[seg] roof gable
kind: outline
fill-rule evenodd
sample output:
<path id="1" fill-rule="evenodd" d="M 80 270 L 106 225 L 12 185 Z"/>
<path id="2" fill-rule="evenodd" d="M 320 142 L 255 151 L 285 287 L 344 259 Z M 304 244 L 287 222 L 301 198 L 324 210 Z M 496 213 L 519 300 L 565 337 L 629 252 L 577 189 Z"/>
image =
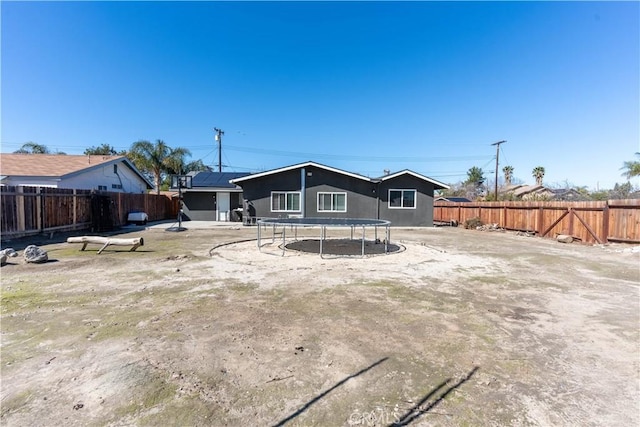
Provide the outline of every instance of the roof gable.
<path id="1" fill-rule="evenodd" d="M 336 168 L 331 167 L 310 161 L 307 162 L 293 165 L 268 171 L 262 172 L 231 180 L 231 184 L 237 184 L 246 181 L 256 179 L 267 176 L 311 166 L 329 171 L 346 176 L 367 181 L 372 181 L 370 178 L 357 174 L 349 172 Z"/>
<path id="2" fill-rule="evenodd" d="M 407 169 L 400 171 L 387 175 L 382 176 L 377 180 L 384 181 L 393 179 L 403 175 L 410 175 L 421 180 L 434 184 L 435 189 L 448 189 L 449 187 L 448 185 L 430 178 Z"/>

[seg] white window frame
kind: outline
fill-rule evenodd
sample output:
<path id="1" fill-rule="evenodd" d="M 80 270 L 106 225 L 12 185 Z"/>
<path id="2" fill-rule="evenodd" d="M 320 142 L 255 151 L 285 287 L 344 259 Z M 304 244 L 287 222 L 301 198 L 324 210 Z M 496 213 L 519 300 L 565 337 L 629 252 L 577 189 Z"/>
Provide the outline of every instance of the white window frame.
<path id="1" fill-rule="evenodd" d="M 317 212 L 340 212 L 344 213 L 347 212 L 347 192 L 317 192 Z M 320 202 L 321 195 L 331 195 L 331 209 L 321 209 Z M 339 210 L 334 207 L 335 205 L 334 196 L 339 195 L 344 195 L 344 210 Z"/>
<path id="2" fill-rule="evenodd" d="M 388 189 L 388 209 L 416 209 L 417 205 L 417 189 Z M 401 206 L 391 206 L 391 191 L 397 191 L 401 192 Z M 413 200 L 414 202 L 414 206 L 404 206 L 405 199 L 404 194 L 406 192 L 413 192 L 414 196 Z"/>
<path id="3" fill-rule="evenodd" d="M 301 192 L 299 191 L 271 191 L 270 204 L 271 212 L 301 212 L 301 208 L 300 204 L 302 203 Z M 273 200 L 274 194 L 285 195 L 285 209 L 283 210 L 272 208 L 274 207 Z M 287 209 L 288 195 L 298 195 L 298 201 L 299 209 Z"/>

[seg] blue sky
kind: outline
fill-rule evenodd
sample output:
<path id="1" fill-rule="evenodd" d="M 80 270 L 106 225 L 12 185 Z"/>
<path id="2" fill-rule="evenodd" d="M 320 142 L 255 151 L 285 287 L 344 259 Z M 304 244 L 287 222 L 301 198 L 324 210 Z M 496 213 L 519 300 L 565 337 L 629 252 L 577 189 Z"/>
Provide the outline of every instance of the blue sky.
<path id="1" fill-rule="evenodd" d="M 480 166 L 493 181 L 496 150 L 491 144 L 501 140 L 500 167 L 510 164 L 518 180 L 532 184 L 531 169 L 542 165 L 546 170 L 545 183 L 554 186 L 569 184 L 603 189 L 625 181 L 620 170 L 624 161 L 633 160 L 640 147 L 640 2 L 125 2 L 1 2 L 1 134 L 2 152 L 13 152 L 29 140 L 68 154 L 81 154 L 87 148 L 105 143 L 126 150 L 134 141 L 162 139 L 171 146 L 189 148 L 193 159 L 217 165 L 217 149 L 213 127 L 224 129 L 222 156 L 225 171 L 261 171 L 310 160 L 370 176 L 407 168 L 447 183 L 463 181 L 470 166 Z"/>

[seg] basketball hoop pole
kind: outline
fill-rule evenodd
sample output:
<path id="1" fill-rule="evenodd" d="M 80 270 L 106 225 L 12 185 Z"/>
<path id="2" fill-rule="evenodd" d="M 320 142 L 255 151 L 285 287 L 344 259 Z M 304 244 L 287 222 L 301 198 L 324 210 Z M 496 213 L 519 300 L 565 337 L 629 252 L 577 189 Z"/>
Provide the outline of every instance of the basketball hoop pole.
<path id="1" fill-rule="evenodd" d="M 167 231 L 183 231 L 187 228 L 183 228 L 181 222 L 182 224 L 183 202 L 182 189 L 185 188 L 187 189 L 192 188 L 191 180 L 191 176 L 187 175 L 173 175 L 171 179 L 171 189 L 178 189 L 178 197 L 179 201 L 178 206 L 178 227 L 173 226 L 168 228 Z"/>

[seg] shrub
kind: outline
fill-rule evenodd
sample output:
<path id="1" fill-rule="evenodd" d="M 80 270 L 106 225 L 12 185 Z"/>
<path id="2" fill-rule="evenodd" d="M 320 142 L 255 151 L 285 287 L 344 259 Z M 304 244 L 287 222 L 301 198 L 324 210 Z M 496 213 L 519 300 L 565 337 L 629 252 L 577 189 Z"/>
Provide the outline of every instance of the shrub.
<path id="1" fill-rule="evenodd" d="M 467 219 L 464 223 L 464 228 L 467 229 L 475 229 L 483 225 L 483 223 L 478 216 L 473 218 Z"/>

